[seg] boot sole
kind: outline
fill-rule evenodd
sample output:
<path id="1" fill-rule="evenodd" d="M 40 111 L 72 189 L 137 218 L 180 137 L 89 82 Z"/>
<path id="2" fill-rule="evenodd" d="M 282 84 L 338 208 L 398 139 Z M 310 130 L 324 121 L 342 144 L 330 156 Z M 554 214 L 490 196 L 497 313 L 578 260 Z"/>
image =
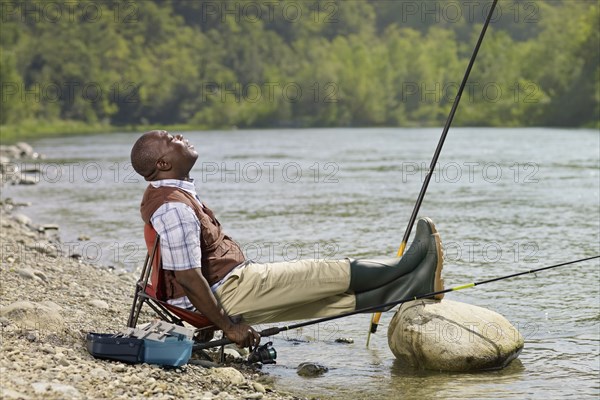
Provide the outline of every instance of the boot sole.
<path id="1" fill-rule="evenodd" d="M 437 256 L 437 263 L 435 272 L 434 283 L 434 292 L 442 291 L 445 289 L 444 284 L 444 280 L 441 276 L 443 267 L 443 260 L 444 258 L 443 253 L 443 249 L 441 239 L 439 233 L 436 232 L 432 235 L 435 239 L 435 244 Z M 436 295 L 432 297 L 437 300 L 442 300 L 444 297 L 444 293 Z"/>
<path id="2" fill-rule="evenodd" d="M 428 217 L 423 217 L 419 219 L 421 219 L 425 220 L 429 226 L 433 234 L 439 233 L 438 232 L 433 221 Z"/>

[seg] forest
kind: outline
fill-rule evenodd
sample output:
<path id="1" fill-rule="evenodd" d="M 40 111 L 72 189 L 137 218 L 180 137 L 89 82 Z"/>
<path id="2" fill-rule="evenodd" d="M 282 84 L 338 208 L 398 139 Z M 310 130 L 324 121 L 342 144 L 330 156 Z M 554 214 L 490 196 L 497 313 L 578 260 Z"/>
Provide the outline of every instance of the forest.
<path id="1" fill-rule="evenodd" d="M 197 129 L 388 126 L 396 127 L 439 126 L 445 122 L 492 0 L 338 1 L 329 0 L 137 1 L 2 1 L 0 48 L 0 126 L 4 139 L 27 132 L 78 129 L 107 130 L 146 126 L 185 126 Z M 597 0 L 532 1 L 500 0 L 458 109 L 455 126 L 545 126 L 598 127 L 600 118 L 600 14 Z"/>

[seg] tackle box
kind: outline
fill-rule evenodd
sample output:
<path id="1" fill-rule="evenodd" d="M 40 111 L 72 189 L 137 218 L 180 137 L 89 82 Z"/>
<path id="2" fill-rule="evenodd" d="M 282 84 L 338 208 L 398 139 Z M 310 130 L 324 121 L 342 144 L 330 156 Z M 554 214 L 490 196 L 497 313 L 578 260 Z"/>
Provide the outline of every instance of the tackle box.
<path id="1" fill-rule="evenodd" d="M 90 354 L 97 358 L 109 359 L 114 360 L 131 363 L 139 363 L 144 361 L 144 340 L 135 338 L 123 337 L 116 337 L 112 334 L 88 333 L 86 338 L 87 342 L 87 349 Z"/>
<path id="2" fill-rule="evenodd" d="M 164 341 L 159 341 L 126 337 L 117 337 L 113 334 L 109 334 L 93 333 L 91 332 L 87 334 L 87 349 L 90 354 L 97 358 L 107 359 L 131 363 L 149 363 L 175 367 L 183 365 L 187 363 L 191 355 L 193 342 L 184 336 L 179 335 L 166 337 Z"/>
<path id="3" fill-rule="evenodd" d="M 180 336 L 178 337 L 171 336 L 166 338 L 164 342 L 144 339 L 144 362 L 153 364 L 166 365 L 177 367 L 186 364 L 191 356 L 193 344 L 192 340 Z"/>

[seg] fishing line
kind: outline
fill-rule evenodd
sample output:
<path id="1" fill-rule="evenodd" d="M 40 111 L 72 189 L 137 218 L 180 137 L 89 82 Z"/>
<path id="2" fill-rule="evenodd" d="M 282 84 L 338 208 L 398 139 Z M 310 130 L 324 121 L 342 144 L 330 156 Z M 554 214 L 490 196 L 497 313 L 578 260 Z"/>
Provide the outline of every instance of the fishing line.
<path id="1" fill-rule="evenodd" d="M 333 316 L 316 319 L 285 326 L 268 328 L 259 332 L 262 337 L 272 336 L 279 333 L 290 330 L 330 321 L 362 313 L 372 312 L 380 309 L 394 306 L 411 301 L 433 297 L 433 296 L 461 290 L 516 277 L 528 274 L 532 274 L 564 266 L 571 265 L 600 258 L 600 254 L 591 257 L 570 261 L 512 274 L 457 286 L 439 291 L 427 293 L 422 295 L 404 298 L 399 300 L 365 308 Z M 197 344 L 193 346 L 196 349 L 204 349 L 221 346 L 232 343 L 228 338 Z"/>

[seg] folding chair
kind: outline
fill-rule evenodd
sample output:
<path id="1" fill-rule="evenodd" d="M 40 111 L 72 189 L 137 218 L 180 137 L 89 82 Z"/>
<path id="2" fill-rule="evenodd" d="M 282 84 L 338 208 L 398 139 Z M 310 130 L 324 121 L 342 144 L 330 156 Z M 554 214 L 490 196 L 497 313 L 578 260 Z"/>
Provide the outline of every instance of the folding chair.
<path id="1" fill-rule="evenodd" d="M 181 308 L 168 303 L 167 304 L 164 285 L 165 278 L 160 255 L 159 236 L 149 224 L 146 224 L 144 228 L 144 237 L 148 251 L 140 277 L 136 284 L 133 302 L 130 313 L 127 325 L 131 328 L 135 328 L 143 305 L 147 304 L 151 309 L 155 311 L 160 318 L 172 324 L 183 325 L 184 321 L 198 329 L 195 339 L 204 342 L 210 340 L 214 332 L 217 328 L 210 320 L 200 313 Z"/>

